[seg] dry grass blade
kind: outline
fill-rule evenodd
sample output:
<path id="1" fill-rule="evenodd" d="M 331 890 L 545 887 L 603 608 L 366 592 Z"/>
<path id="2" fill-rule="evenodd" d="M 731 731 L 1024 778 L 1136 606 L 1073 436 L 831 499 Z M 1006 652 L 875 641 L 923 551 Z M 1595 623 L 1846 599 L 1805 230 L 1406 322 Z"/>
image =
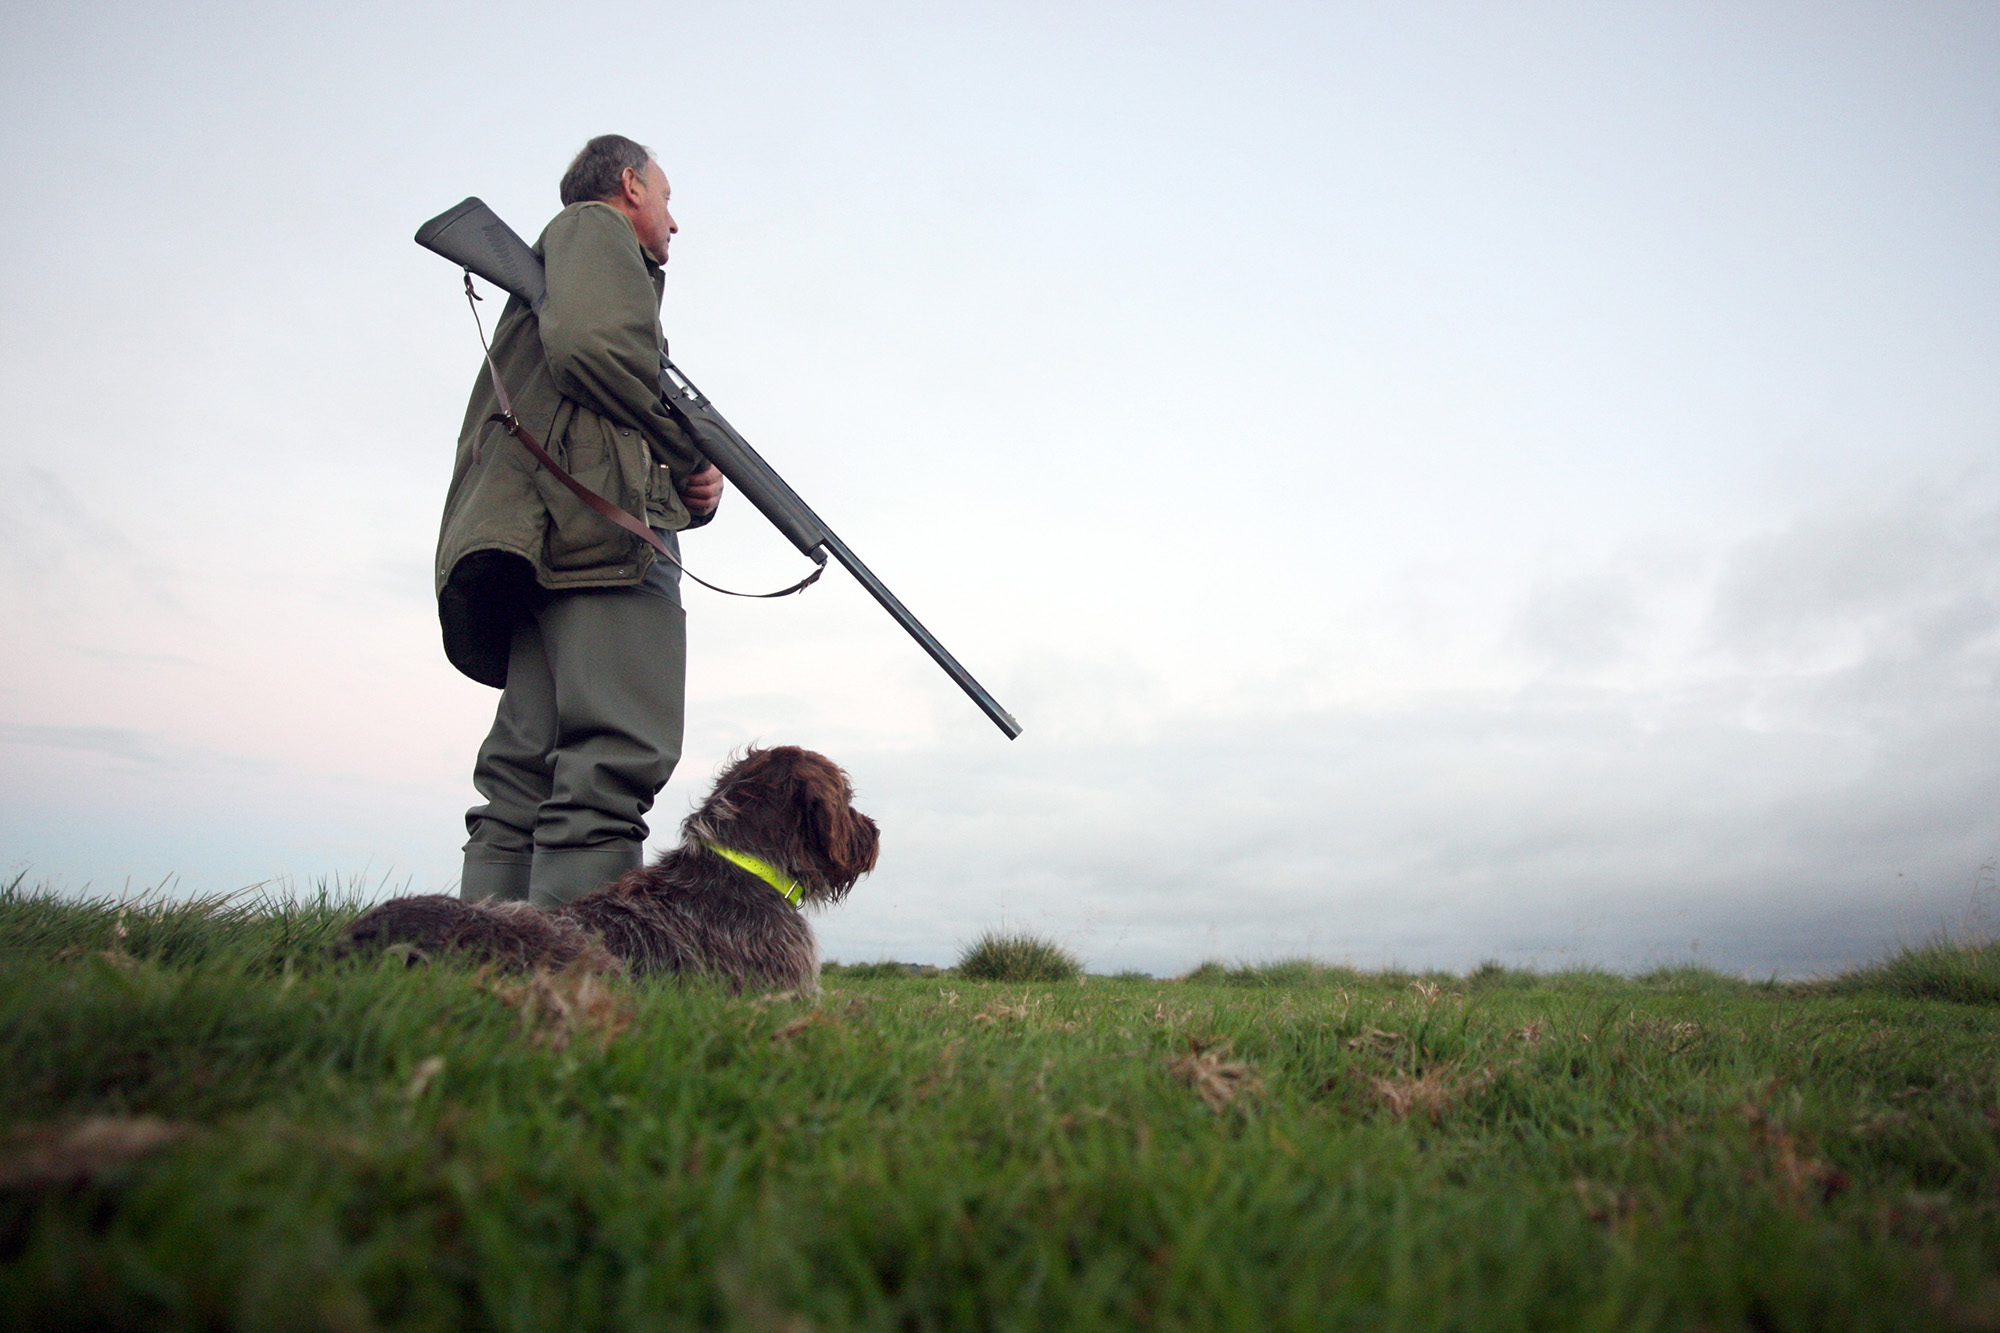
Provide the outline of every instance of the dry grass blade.
<path id="1" fill-rule="evenodd" d="M 558 972 L 537 971 L 521 982 L 496 983 L 489 989 L 502 1001 L 518 1009 L 523 1032 L 531 1041 L 555 1051 L 565 1050 L 575 1036 L 586 1035 L 596 1038 L 601 1048 L 617 1037 L 633 1020 L 632 1004 L 629 995 L 606 984 L 599 973 L 582 961 Z"/>
<path id="2" fill-rule="evenodd" d="M 1492 1081 L 1495 1073 L 1489 1069 L 1470 1075 L 1462 1075 L 1448 1066 L 1440 1066 L 1416 1075 L 1382 1077 L 1371 1080 L 1372 1091 L 1396 1119 L 1401 1120 L 1420 1112 L 1435 1122 L 1451 1103 L 1466 1094 L 1481 1089 Z"/>
<path id="3" fill-rule="evenodd" d="M 1826 1202 L 1848 1187 L 1850 1181 L 1844 1173 L 1806 1151 L 1788 1134 L 1781 1132 L 1775 1135 L 1775 1174 L 1780 1195 L 1787 1203 L 1796 1206 L 1810 1200 Z"/>
<path id="4" fill-rule="evenodd" d="M 1375 1028 L 1370 1028 L 1360 1034 L 1347 1040 L 1346 1044 L 1349 1049 L 1367 1049 L 1378 1054 L 1389 1054 L 1403 1041 L 1402 1034 Z"/>
<path id="5" fill-rule="evenodd" d="M 1210 1111 L 1219 1113 L 1233 1104 L 1239 1095 L 1254 1095 L 1263 1091 L 1264 1083 L 1261 1075 L 1250 1063 L 1226 1059 L 1230 1048 L 1228 1042 L 1209 1047 L 1191 1040 L 1189 1052 L 1169 1063 L 1168 1072 L 1191 1086 Z"/>
<path id="6" fill-rule="evenodd" d="M 1737 1110 L 1748 1126 L 1751 1145 L 1768 1159 L 1776 1193 L 1783 1202 L 1795 1209 L 1805 1202 L 1827 1202 L 1848 1187 L 1850 1183 L 1845 1173 L 1812 1155 L 1809 1143 L 1776 1124 L 1763 1106 L 1750 1101 Z"/>
<path id="7" fill-rule="evenodd" d="M 983 1011 L 972 1016 L 972 1022 L 990 1024 L 1002 1019 L 1025 1020 L 1030 1012 L 1030 1006 L 1025 1000 L 1011 1004 L 1002 999 L 996 999 Z"/>
<path id="8" fill-rule="evenodd" d="M 93 1117 L 69 1126 L 24 1126 L 14 1129 L 5 1157 L 0 1157 L 0 1190 L 85 1185 L 103 1172 L 177 1142 L 192 1132 L 192 1126 L 151 1117 Z"/>
<path id="9" fill-rule="evenodd" d="M 1663 1046 L 1669 1054 L 1679 1054 L 1697 1044 L 1706 1034 L 1700 1025 L 1690 1022 L 1668 1022 L 1661 1020 L 1646 1020 L 1634 1024 L 1631 1029 L 1634 1035 Z"/>
<path id="10" fill-rule="evenodd" d="M 440 1055 L 433 1055 L 420 1062 L 412 1072 L 412 1076 L 401 1094 L 405 1102 L 414 1102 L 419 1099 L 445 1067 L 445 1058 Z"/>
<path id="11" fill-rule="evenodd" d="M 785 1041 L 797 1036 L 815 1026 L 829 1024 L 834 1020 L 825 1009 L 812 1008 L 790 1019 L 773 1032 L 771 1041 Z"/>
<path id="12" fill-rule="evenodd" d="M 917 1095 L 921 1097 L 930 1095 L 951 1082 L 956 1075 L 958 1052 L 964 1041 L 963 1037 L 954 1037 L 941 1048 L 933 1068 L 916 1087 Z"/>
<path id="13" fill-rule="evenodd" d="M 1632 1217 L 1637 1210 L 1639 1201 L 1635 1195 L 1583 1177 L 1578 1177 L 1571 1184 L 1586 1214 L 1592 1222 L 1608 1229 L 1615 1229 Z"/>

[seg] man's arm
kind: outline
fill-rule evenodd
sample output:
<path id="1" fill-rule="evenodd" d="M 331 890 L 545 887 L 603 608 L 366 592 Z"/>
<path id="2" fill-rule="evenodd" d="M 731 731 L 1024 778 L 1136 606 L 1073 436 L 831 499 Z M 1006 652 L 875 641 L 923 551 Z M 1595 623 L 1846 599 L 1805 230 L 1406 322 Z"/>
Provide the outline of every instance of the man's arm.
<path id="1" fill-rule="evenodd" d="M 539 317 L 542 341 L 558 390 L 616 421 L 644 432 L 656 458 L 669 468 L 682 491 L 708 465 L 663 404 L 659 390 L 660 346 L 656 287 L 630 223 L 610 206 L 585 206 L 557 217 L 542 237 L 548 296 Z"/>

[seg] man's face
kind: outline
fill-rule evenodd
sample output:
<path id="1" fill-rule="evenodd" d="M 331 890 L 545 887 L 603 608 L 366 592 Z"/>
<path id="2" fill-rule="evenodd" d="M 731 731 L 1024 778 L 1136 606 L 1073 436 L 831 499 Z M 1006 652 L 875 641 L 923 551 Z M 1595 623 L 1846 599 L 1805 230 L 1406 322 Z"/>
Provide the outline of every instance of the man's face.
<path id="1" fill-rule="evenodd" d="M 670 239 L 679 230 L 669 210 L 671 192 L 669 182 L 656 161 L 649 159 L 642 173 L 628 169 L 623 178 L 625 209 L 640 243 L 661 265 L 667 262 Z"/>

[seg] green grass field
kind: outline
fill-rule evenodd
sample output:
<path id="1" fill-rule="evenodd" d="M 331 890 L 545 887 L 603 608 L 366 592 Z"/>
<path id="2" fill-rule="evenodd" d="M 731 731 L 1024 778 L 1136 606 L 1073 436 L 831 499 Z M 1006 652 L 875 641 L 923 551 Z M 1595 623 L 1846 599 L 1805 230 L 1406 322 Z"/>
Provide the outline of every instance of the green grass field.
<path id="1" fill-rule="evenodd" d="M 1594 974 L 1365 975 L 1306 964 L 1204 968 L 1188 979 L 1005 983 L 868 968 L 831 970 L 819 1001 L 733 999 L 707 988 L 328 962 L 325 945 L 346 915 L 330 904 L 110 910 L 14 893 L 0 895 L 0 1315 L 6 1328 L 397 1329 L 2000 1329 L 2000 949 L 1941 945 L 1812 985 L 1754 985 L 1688 970 L 1631 979 Z"/>

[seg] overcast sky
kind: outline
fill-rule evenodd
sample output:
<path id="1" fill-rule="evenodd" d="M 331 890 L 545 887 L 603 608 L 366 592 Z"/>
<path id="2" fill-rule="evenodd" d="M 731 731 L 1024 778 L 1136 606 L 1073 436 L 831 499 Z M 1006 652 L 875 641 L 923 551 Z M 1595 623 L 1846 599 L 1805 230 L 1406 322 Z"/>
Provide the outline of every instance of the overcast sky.
<path id="1" fill-rule="evenodd" d="M 818 927 L 827 956 L 948 962 L 982 928 L 1006 923 L 1058 937 L 1100 971 L 1294 955 L 1416 966 L 1702 963 L 1750 973 L 1810 974 L 1868 958 L 1992 903 L 2000 798 L 2000 7 L 1990 3 L 1764 4 L 240 5 L 12 5 L 0 24 L 0 596 L 0 871 L 69 892 L 365 881 L 371 892 L 454 888 L 472 757 L 497 697 L 443 662 L 428 565 L 477 349 L 452 268 L 409 241 L 421 220 L 474 193 L 531 237 L 557 208 L 556 179 L 586 137 L 617 130 L 657 148 L 680 220 L 663 315 L 677 362 L 1027 727 L 1009 744 L 842 573 L 787 603 L 734 603 L 690 590 L 689 752 L 654 816 L 657 849 L 728 752 L 751 742 L 808 744 L 845 763 L 885 831 L 881 869 Z M 698 572 L 736 587 L 790 581 L 803 562 L 747 505 L 737 502 L 685 547 Z"/>

